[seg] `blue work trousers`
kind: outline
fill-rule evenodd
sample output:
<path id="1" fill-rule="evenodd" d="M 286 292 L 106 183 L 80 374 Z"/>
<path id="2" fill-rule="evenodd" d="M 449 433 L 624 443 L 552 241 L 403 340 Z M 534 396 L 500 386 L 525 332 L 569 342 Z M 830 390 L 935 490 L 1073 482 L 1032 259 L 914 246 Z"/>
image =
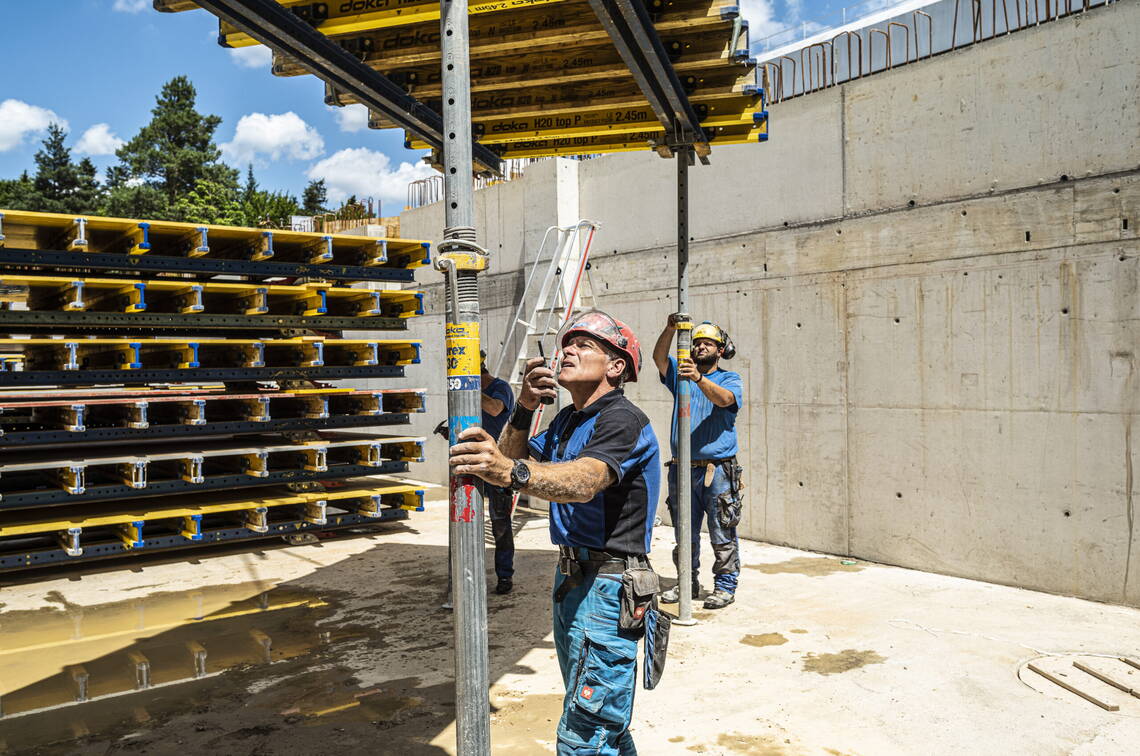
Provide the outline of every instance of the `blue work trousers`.
<path id="1" fill-rule="evenodd" d="M 730 482 L 723 464 L 715 466 L 715 473 L 709 486 L 705 486 L 706 467 L 691 467 L 691 549 L 693 582 L 698 582 L 700 559 L 700 536 L 703 521 L 707 518 L 709 536 L 714 557 L 713 571 L 715 588 L 734 594 L 737 588 L 740 573 L 739 546 L 736 528 L 722 528 L 717 520 L 718 496 L 730 490 Z M 677 464 L 669 464 L 668 469 L 668 492 L 667 505 L 676 532 L 678 520 L 677 497 Z M 674 565 L 678 565 L 678 551 L 675 547 L 673 554 Z"/>
<path id="2" fill-rule="evenodd" d="M 484 493 L 494 541 L 494 560 L 496 576 L 500 579 L 511 579 L 514 573 L 513 562 L 515 548 L 511 514 L 514 495 L 511 489 L 485 484 Z"/>
<path id="3" fill-rule="evenodd" d="M 629 728 L 632 716 L 636 676 L 637 636 L 618 628 L 620 574 L 597 574 L 593 568 L 584 568 L 582 582 L 569 591 L 561 602 L 553 603 L 553 626 L 557 655 L 566 689 L 563 713 L 557 729 L 557 756 L 578 756 L 584 754 L 597 754 L 607 756 L 636 756 L 636 750 Z M 556 570 L 554 590 L 558 590 L 566 577 Z"/>

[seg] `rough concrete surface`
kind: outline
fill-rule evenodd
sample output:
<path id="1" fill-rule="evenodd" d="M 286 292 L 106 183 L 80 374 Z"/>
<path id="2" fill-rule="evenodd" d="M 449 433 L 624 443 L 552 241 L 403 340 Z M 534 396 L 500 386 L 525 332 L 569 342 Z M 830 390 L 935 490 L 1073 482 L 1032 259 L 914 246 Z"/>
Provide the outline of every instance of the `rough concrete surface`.
<path id="1" fill-rule="evenodd" d="M 726 366 L 743 374 L 746 396 L 737 424 L 749 485 L 740 531 L 747 538 L 1140 607 L 1140 438 L 1140 366 L 1140 138 L 1139 4 L 1126 1 L 772 105 L 772 139 L 764 144 L 714 148 L 711 165 L 691 169 L 689 313 L 724 325 L 738 345 L 738 357 Z M 521 240 L 524 249 L 503 249 L 503 265 L 481 280 L 485 344 L 495 357 L 542 231 L 566 218 L 575 196 L 580 216 L 601 222 L 590 261 L 597 304 L 631 325 L 648 350 L 676 302 L 674 164 L 648 153 L 600 157 L 565 169 L 537 168 L 522 179 L 479 191 L 483 233 L 494 253 L 503 239 Z M 423 369 L 431 407 L 444 407 L 441 297 L 433 296 L 430 314 L 411 325 L 426 340 Z M 672 401 L 651 372 L 627 392 L 646 411 L 663 443 L 667 441 Z M 445 478 L 444 442 L 431 441 L 421 476 L 438 482 Z M 425 230 L 440 228 L 435 204 L 404 215 Z M 418 417 L 417 433 L 429 431 L 442 413 Z M 420 276 L 435 295 L 439 280 Z"/>
<path id="2" fill-rule="evenodd" d="M 43 754 L 453 754 L 452 616 L 438 607 L 445 583 L 446 509 L 437 503 L 404 524 L 383 525 L 376 532 L 301 546 L 267 545 L 257 552 L 197 552 L 193 562 L 135 560 L 82 570 L 44 573 L 0 589 L 0 697 L 6 717 L 0 719 L 0 752 Z M 1076 681 L 1069 654 L 1125 680 L 1140 679 L 1109 656 L 1140 658 L 1140 611 L 743 541 L 741 586 L 736 604 L 716 613 L 696 608 L 697 627 L 674 627 L 666 675 L 657 690 L 637 692 L 634 731 L 640 751 L 647 754 L 1132 754 L 1140 734 L 1140 702 L 1086 676 L 1079 686 L 1121 707 L 1109 714 L 1022 667 L 1029 660 Z M 555 561 L 542 516 L 518 518 L 516 591 L 507 597 L 489 595 L 494 754 L 551 753 L 562 692 L 550 631 L 549 588 Z M 654 542 L 659 570 L 672 542 L 670 528 L 661 527 Z M 87 674 L 89 703 L 73 704 L 76 669 Z M 138 658 L 148 660 L 151 689 L 135 692 Z M 193 647 L 206 649 L 202 679 L 193 679 Z M 27 708 L 51 706 L 48 712 L 19 716 Z"/>

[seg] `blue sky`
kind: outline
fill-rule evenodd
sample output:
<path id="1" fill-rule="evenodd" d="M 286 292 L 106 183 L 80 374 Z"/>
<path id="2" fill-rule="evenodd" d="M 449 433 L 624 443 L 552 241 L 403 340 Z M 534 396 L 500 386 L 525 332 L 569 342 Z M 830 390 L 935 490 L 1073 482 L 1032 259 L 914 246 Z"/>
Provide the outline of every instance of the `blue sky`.
<path id="1" fill-rule="evenodd" d="M 382 199 L 386 215 L 402 208 L 408 182 L 432 172 L 418 160 L 421 153 L 404 149 L 402 132 L 368 130 L 363 122 L 363 108 L 331 109 L 323 104 L 323 85 L 313 77 L 278 78 L 270 73 L 265 48 L 230 51 L 216 45 L 217 20 L 203 10 L 165 15 L 152 10 L 150 0 L 58 0 L 54 2 L 11 2 L 5 2 L 5 40 L 0 52 L 0 177 L 10 178 L 34 166 L 32 157 L 49 122 L 63 122 L 70 134 L 68 143 L 76 156 L 89 155 L 101 170 L 114 163 L 116 140 L 128 140 L 149 120 L 155 97 L 164 82 L 177 75 L 187 75 L 197 88 L 199 111 L 223 117 L 217 136 L 227 162 L 243 170 L 252 161 L 261 187 L 299 193 L 310 178 L 325 177 L 333 200 L 352 194 Z M 842 3 L 819 0 L 741 0 L 743 11 L 750 20 L 753 41 L 789 26 L 807 24 L 807 32 L 836 23 Z"/>

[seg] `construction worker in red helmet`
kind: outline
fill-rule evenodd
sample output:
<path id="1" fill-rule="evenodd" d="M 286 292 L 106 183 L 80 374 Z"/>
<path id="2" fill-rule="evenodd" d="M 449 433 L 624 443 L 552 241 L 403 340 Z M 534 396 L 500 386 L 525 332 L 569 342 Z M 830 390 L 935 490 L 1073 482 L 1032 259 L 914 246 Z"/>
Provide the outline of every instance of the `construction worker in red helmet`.
<path id="1" fill-rule="evenodd" d="M 740 374 L 720 368 L 720 360 L 733 358 L 736 351 L 727 333 L 717 325 L 706 321 L 693 328 L 691 358 L 679 364 L 669 352 L 676 326 L 675 316 L 671 315 L 655 344 L 653 358 L 663 382 L 676 399 L 678 380 L 690 380 L 696 385 L 691 394 L 691 470 L 679 472 L 676 465 L 677 431 L 675 421 L 671 436 L 673 461 L 669 463 L 667 504 L 675 526 L 678 520 L 677 474 L 691 474 L 691 510 L 692 598 L 699 596 L 700 535 L 702 522 L 707 521 L 714 561 L 713 565 L 714 589 L 703 602 L 706 609 L 720 609 L 734 602 L 740 573 L 739 546 L 736 529 L 741 515 L 741 469 L 736 460 L 738 448 L 735 424 L 738 411 L 742 404 L 743 385 Z M 660 600 L 671 603 L 677 601 L 682 587 L 678 586 L 663 593 Z M 678 552 L 675 548 L 673 558 L 677 564 Z"/>
<path id="2" fill-rule="evenodd" d="M 636 754 L 630 732 L 638 640 L 647 636 L 647 654 L 666 646 L 661 634 L 669 627 L 652 602 L 658 581 L 647 560 L 660 485 L 660 458 L 656 436 L 646 415 L 623 394 L 623 384 L 637 379 L 641 368 L 641 348 L 630 327 L 604 313 L 595 311 L 580 316 L 561 333 L 561 366 L 556 376 L 540 356 L 528 360 L 515 408 L 497 443 L 480 427 L 464 431 L 451 451 L 450 463 L 456 474 L 472 474 L 493 485 L 506 486 L 550 502 L 550 534 L 561 555 L 554 582 L 553 628 L 558 658 L 566 688 L 563 712 L 557 730 L 557 754 Z M 558 384 L 569 391 L 573 404 L 559 411 L 546 430 L 528 439 L 534 412 L 545 398 L 555 398 Z M 656 664 L 647 659 L 646 669 L 660 672 L 663 650 L 653 652 Z M 646 688 L 656 684 L 656 678 L 646 677 Z"/>

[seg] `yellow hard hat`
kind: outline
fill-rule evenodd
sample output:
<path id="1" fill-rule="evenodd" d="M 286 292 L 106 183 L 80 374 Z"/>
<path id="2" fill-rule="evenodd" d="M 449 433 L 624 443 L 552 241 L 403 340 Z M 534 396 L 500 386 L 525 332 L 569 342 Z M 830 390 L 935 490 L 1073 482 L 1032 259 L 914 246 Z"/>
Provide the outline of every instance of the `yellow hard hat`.
<path id="1" fill-rule="evenodd" d="M 703 338 L 712 340 L 724 347 L 726 339 L 724 332 L 716 325 L 709 322 L 704 322 L 693 329 L 691 337 L 693 341 Z"/>

